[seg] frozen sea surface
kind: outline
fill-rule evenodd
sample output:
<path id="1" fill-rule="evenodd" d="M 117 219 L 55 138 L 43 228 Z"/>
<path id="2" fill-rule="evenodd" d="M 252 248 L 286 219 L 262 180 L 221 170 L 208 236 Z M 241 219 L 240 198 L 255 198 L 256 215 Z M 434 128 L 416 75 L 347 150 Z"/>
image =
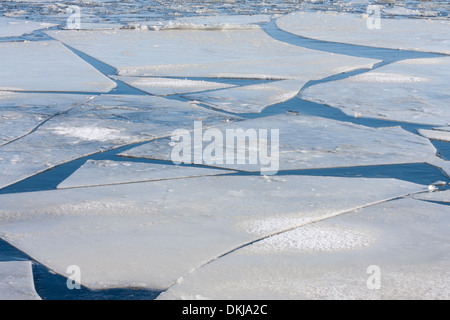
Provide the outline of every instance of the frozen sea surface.
<path id="1" fill-rule="evenodd" d="M 89 1 L 15 0 L 0 2 L 0 299 L 25 299 L 224 299 L 449 299 L 450 260 L 448 242 L 450 161 L 449 124 L 448 1 L 370 1 L 381 11 L 381 30 L 366 29 L 368 0 L 319 1 L 201 1 L 191 0 L 157 1 L 139 0 L 117 1 L 93 0 Z M 255 144 L 235 149 L 227 156 L 215 154 L 217 163 L 172 163 L 175 132 L 193 133 L 194 121 L 202 121 L 204 131 L 279 129 L 279 171 L 260 176 L 261 168 L 242 161 Z M 82 268 L 81 290 L 69 290 L 66 285 L 67 267 L 74 264 Z M 368 267 L 375 265 L 382 269 L 381 290 L 367 289 Z M 82 30 L 70 30 L 70 5 L 80 5 Z M 256 147 L 269 141 L 258 135 Z M 237 162 L 224 165 L 228 156 Z"/>

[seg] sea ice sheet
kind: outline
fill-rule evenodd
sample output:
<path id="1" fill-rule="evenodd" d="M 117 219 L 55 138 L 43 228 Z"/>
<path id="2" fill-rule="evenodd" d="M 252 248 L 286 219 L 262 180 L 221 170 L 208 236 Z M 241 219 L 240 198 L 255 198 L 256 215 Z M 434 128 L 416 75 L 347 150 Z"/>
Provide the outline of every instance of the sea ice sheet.
<path id="1" fill-rule="evenodd" d="M 41 300 L 35 290 L 32 269 L 32 265 L 30 261 L 9 261 L 7 262 L 0 262 L 0 300 Z"/>
<path id="2" fill-rule="evenodd" d="M 381 24 L 379 29 L 368 29 L 368 18 L 366 14 L 361 15 L 350 13 L 330 12 L 298 12 L 289 14 L 278 19 L 276 23 L 279 28 L 290 33 L 304 37 L 327 41 L 338 42 L 367 46 L 418 51 L 433 52 L 437 53 L 450 54 L 450 40 L 448 36 L 450 32 L 450 22 L 446 20 L 420 19 L 381 19 Z"/>
<path id="3" fill-rule="evenodd" d="M 224 151 L 211 156 L 212 163 L 205 162 L 208 158 L 204 155 L 202 163 L 217 167 L 249 171 L 256 171 L 265 170 L 276 163 L 276 154 L 266 153 L 273 160 L 270 166 L 260 161 L 261 155 L 254 145 L 247 142 L 245 146 L 245 155 L 237 152 L 243 148 L 235 144 L 232 157 L 227 156 L 226 145 L 227 129 L 237 130 L 241 129 L 246 132 L 254 131 L 259 145 L 266 143 L 269 150 L 272 144 L 277 148 L 276 137 L 272 140 L 271 129 L 279 130 L 279 170 L 340 167 L 425 162 L 437 160 L 436 150 L 429 140 L 410 133 L 398 127 L 380 128 L 372 128 L 334 120 L 310 116 L 285 114 L 221 125 L 217 127 L 220 131 L 222 138 L 222 146 L 216 149 Z M 122 153 L 122 155 L 131 157 L 157 159 L 171 161 L 174 148 L 178 143 L 178 139 L 166 138 L 142 145 Z M 259 158 L 254 163 L 250 163 L 249 150 Z M 204 141 L 203 155 L 208 154 L 205 149 L 213 143 Z M 260 132 L 265 129 L 269 131 L 266 137 Z M 193 163 L 193 151 L 190 160 L 186 163 Z"/>
<path id="4" fill-rule="evenodd" d="M 168 95 L 188 93 L 210 90 L 214 90 L 232 87 L 232 85 L 216 82 L 200 80 L 177 79 L 171 78 L 143 77 L 125 77 L 119 76 L 114 78 L 122 81 L 133 87 L 137 88 L 153 95 L 163 96 Z"/>
<path id="5" fill-rule="evenodd" d="M 106 77 L 90 65 L 88 64 L 60 43 L 56 41 L 34 41 L 30 42 L 4 42 L 0 43 L 0 56 L 4 57 L 0 62 L 0 90 L 25 91 L 49 91 L 53 92 L 57 91 L 74 92 L 108 92 L 116 86 L 115 82 Z"/>
<path id="6" fill-rule="evenodd" d="M 349 71 L 360 68 L 370 68 L 379 60 L 352 57 L 307 49 L 277 41 L 270 37 L 263 30 L 175 30 L 153 31 L 120 30 L 112 31 L 48 31 L 47 34 L 83 52 L 116 68 L 121 76 L 161 76 L 272 79 L 300 79 L 304 80 L 319 79 L 338 73 Z"/>
<path id="7" fill-rule="evenodd" d="M 65 273 L 68 265 L 76 264 L 82 269 L 82 284 L 94 288 L 137 286 L 163 290 L 186 274 L 212 259 L 241 245 L 282 230 L 327 218 L 373 203 L 427 189 L 423 186 L 393 179 L 378 179 L 288 176 L 268 179 L 258 176 L 223 175 L 219 176 L 159 181 L 111 186 L 0 195 L 0 235 L 10 243 L 58 273 Z M 275 225 L 265 231 L 254 233 L 245 225 L 257 219 L 280 219 L 289 223 Z"/>
<path id="8" fill-rule="evenodd" d="M 234 113 L 260 113 L 265 107 L 288 100 L 296 96 L 307 81 L 301 80 L 284 80 L 269 83 L 245 86 L 235 88 L 225 89 L 208 92 L 185 95 L 183 96 L 191 100 L 197 100 L 215 108 Z"/>
<path id="9" fill-rule="evenodd" d="M 291 299 L 448 299 L 450 295 L 450 264 L 449 247 L 450 239 L 448 231 L 450 220 L 450 207 L 408 199 L 401 199 L 371 206 L 354 212 L 285 232 L 252 244 L 208 264 L 184 277 L 166 292 L 160 295 L 159 299 Z M 377 266 L 381 273 L 379 290 L 369 289 L 368 284 L 374 283 L 373 273 Z"/>
<path id="10" fill-rule="evenodd" d="M 187 103 L 148 96 L 123 96 L 108 95 L 97 97 L 89 102 L 51 119 L 34 132 L 10 144 L 0 147 L 0 187 L 6 186 L 63 163 L 91 154 L 129 144 L 146 141 L 170 135 L 178 128 L 191 127 L 195 120 L 202 120 L 207 125 L 217 124 L 236 117 L 228 116 Z"/>
<path id="11" fill-rule="evenodd" d="M 20 36 L 34 31 L 40 29 L 44 29 L 57 25 L 55 24 L 46 23 L 40 22 L 36 22 L 28 20 L 22 20 L 4 17 L 0 17 L 0 37 L 11 37 Z"/>
<path id="12" fill-rule="evenodd" d="M 448 75 L 450 71 L 450 57 L 443 58 L 419 59 L 405 60 L 387 65 L 365 73 L 342 80 L 318 84 L 307 88 L 302 94 L 302 98 L 309 101 L 326 104 L 333 107 L 339 108 L 348 115 L 358 117 L 370 117 L 382 119 L 447 126 L 450 121 L 450 110 L 447 105 L 450 100 L 450 85 L 448 81 Z"/>
<path id="13" fill-rule="evenodd" d="M 58 188 L 69 188 L 87 186 L 94 186 L 125 183 L 186 178 L 233 173 L 233 171 L 227 170 L 221 170 L 212 168 L 198 167 L 177 166 L 172 164 L 141 163 L 124 161 L 109 161 L 111 160 L 102 161 L 88 160 L 85 164 L 59 185 Z"/>

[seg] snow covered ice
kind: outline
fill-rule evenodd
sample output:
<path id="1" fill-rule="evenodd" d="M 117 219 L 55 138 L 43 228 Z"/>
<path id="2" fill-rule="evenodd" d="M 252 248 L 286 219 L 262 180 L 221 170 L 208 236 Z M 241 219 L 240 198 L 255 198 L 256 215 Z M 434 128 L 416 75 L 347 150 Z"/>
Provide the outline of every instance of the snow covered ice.
<path id="1" fill-rule="evenodd" d="M 375 1 L 381 13 L 381 29 L 369 27 L 368 1 L 198 1 L 190 0 L 70 1 L 13 0 L 0 4 L 0 299 L 99 298 L 133 298 L 182 299 L 445 299 L 450 297 L 449 213 L 450 193 L 449 3 L 433 1 Z M 202 146 L 227 147 L 227 132 L 244 132 L 244 144 L 233 144 L 229 153 L 214 148 L 213 161 L 197 161 L 199 129 Z M 249 156 L 264 148 L 269 158 L 278 162 L 271 172 L 264 171 L 261 163 L 249 163 Z M 174 160 L 174 150 L 183 134 L 194 138 L 186 144 L 192 157 L 181 162 Z M 80 267 L 82 291 L 66 288 L 69 265 Z M 74 31 L 68 20 L 75 18 L 73 5 L 80 6 L 80 29 Z M 381 286 L 372 290 L 370 271 L 380 268 Z"/>

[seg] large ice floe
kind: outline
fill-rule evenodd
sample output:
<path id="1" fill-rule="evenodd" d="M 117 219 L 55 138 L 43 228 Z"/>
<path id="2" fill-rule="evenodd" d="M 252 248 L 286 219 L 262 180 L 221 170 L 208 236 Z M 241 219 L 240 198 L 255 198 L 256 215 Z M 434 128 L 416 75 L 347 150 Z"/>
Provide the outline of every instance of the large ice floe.
<path id="1" fill-rule="evenodd" d="M 116 86 L 115 82 L 106 77 L 60 43 L 56 41 L 34 41 L 30 42 L 0 42 L 0 55 L 2 58 L 0 61 L 0 90 L 25 91 L 49 91 L 94 92 L 108 92 Z"/>
<path id="2" fill-rule="evenodd" d="M 283 102 L 297 96 L 300 90 L 307 81 L 305 80 L 284 80 L 263 84 L 259 84 L 218 90 L 207 92 L 183 95 L 190 100 L 200 101 L 209 106 L 229 112 L 236 113 L 256 113 L 260 112 L 266 107 L 274 104 Z"/>
<path id="3" fill-rule="evenodd" d="M 429 139 L 434 140 L 438 140 L 446 142 L 450 142 L 450 130 L 447 129 L 447 127 L 437 127 L 432 130 L 422 129 L 418 130 L 420 134 Z"/>
<path id="4" fill-rule="evenodd" d="M 450 110 L 447 105 L 450 100 L 450 85 L 448 81 L 448 75 L 450 71 L 450 57 L 419 59 L 404 60 L 387 65 L 368 72 L 341 80 L 317 84 L 306 89 L 301 96 L 306 100 L 326 104 L 333 107 L 339 108 L 348 115 L 358 117 L 371 117 L 380 119 L 447 126 L 450 121 Z"/>
<path id="5" fill-rule="evenodd" d="M 426 190 L 425 186 L 393 179 L 342 178 L 296 176 L 276 177 L 269 179 L 259 176 L 222 175 L 222 176 L 180 179 L 89 188 L 69 189 L 0 195 L 0 234 L 2 238 L 58 273 L 65 274 L 68 265 L 80 266 L 82 283 L 91 288 L 122 287 L 134 286 L 155 289 L 165 289 L 184 276 L 208 262 L 242 245 L 291 228 L 339 215 L 345 212 L 409 194 Z M 252 224 L 266 221 L 266 227 L 255 233 Z"/>
<path id="6" fill-rule="evenodd" d="M 175 127 L 191 127 L 195 120 L 204 121 L 205 125 L 217 124 L 233 117 L 223 115 L 217 112 L 198 107 L 193 104 L 156 97 L 146 96 L 123 96 L 107 95 L 98 97 L 67 112 L 51 118 L 32 133 L 0 148 L 0 186 L 3 187 L 58 165 L 84 156 L 129 144 L 152 140 L 157 138 L 171 135 Z"/>
<path id="7" fill-rule="evenodd" d="M 259 29 L 227 30 L 185 30 L 146 31 L 125 30 L 107 31 L 49 31 L 45 33 L 66 44 L 116 68 L 120 76 L 167 76 L 190 77 L 239 78 L 275 79 L 300 79 L 305 80 L 320 79 L 334 74 L 362 68 L 371 68 L 378 60 L 359 58 L 317 51 L 298 47 L 275 40 Z"/>
<path id="8" fill-rule="evenodd" d="M 379 30 L 375 27 L 368 27 L 368 16 L 365 14 L 361 15 L 349 13 L 330 12 L 298 12 L 286 15 L 278 19 L 276 23 L 279 28 L 290 33 L 308 38 L 327 41 L 346 43 L 358 45 L 396 49 L 410 50 L 450 54 L 450 40 L 448 36 L 450 32 L 450 22 L 446 20 L 420 19 L 381 19 Z M 370 19 L 374 19 L 373 15 Z"/>
<path id="9" fill-rule="evenodd" d="M 162 180 L 169 179 L 179 179 L 213 175 L 233 173 L 233 171 L 227 170 L 221 170 L 212 168 L 198 167 L 176 166 L 172 164 L 167 164 L 141 163 L 125 161 L 112 161 L 108 160 L 102 161 L 89 160 L 68 178 L 58 185 L 58 189 L 88 186 L 108 185 L 137 182 Z"/>
<path id="10" fill-rule="evenodd" d="M 25 34 L 30 33 L 36 30 L 49 28 L 50 27 L 55 26 L 55 24 L 46 23 L 42 22 L 36 22 L 28 20 L 22 20 L 4 17 L 0 17 L 0 37 L 16 37 L 21 36 Z"/>
<path id="11" fill-rule="evenodd" d="M 161 299 L 204 299 L 446 299 L 450 297 L 449 247 L 450 239 L 448 231 L 450 207 L 411 199 L 401 199 L 371 206 L 330 219 L 284 232 L 251 244 L 207 264 L 186 276 L 167 291 L 158 297 Z M 254 224 L 276 225 L 270 220 L 266 220 L 254 217 Z"/>
<path id="12" fill-rule="evenodd" d="M 5 262 L 0 262 L 0 300 L 40 300 L 40 296 L 36 293 L 34 285 L 32 269 L 32 265 L 30 261 L 9 261 Z"/>
<path id="13" fill-rule="evenodd" d="M 408 132 L 398 127 L 372 128 L 345 122 L 311 116 L 285 114 L 244 121 L 217 126 L 218 133 L 211 132 L 217 140 L 205 139 L 203 146 L 203 160 L 200 164 L 207 164 L 217 167 L 250 171 L 259 171 L 267 165 L 258 160 L 251 164 L 250 152 L 262 160 L 261 156 L 276 157 L 270 159 L 277 161 L 275 152 L 279 149 L 279 170 L 343 167 L 372 165 L 429 162 L 437 160 L 435 147 L 426 139 Z M 175 145 L 182 145 L 182 139 L 173 137 L 162 139 L 125 151 L 122 155 L 130 157 L 156 159 L 172 161 Z M 242 137 L 247 133 L 245 146 L 241 146 L 236 143 L 235 148 L 231 150 L 231 156 L 227 152 L 226 142 L 227 136 L 227 130 L 242 130 Z M 205 162 L 211 145 L 215 147 L 216 152 L 211 152 L 211 163 Z M 262 154 L 258 148 L 263 144 L 267 146 L 268 154 Z M 272 130 L 279 130 L 279 145 L 275 135 L 271 135 Z M 184 158 L 186 163 L 196 162 L 193 156 L 193 152 L 191 157 Z M 267 130 L 267 135 L 262 134 L 261 130 Z M 183 149 L 180 156 L 186 156 Z M 193 130 L 193 126 L 184 129 Z"/>

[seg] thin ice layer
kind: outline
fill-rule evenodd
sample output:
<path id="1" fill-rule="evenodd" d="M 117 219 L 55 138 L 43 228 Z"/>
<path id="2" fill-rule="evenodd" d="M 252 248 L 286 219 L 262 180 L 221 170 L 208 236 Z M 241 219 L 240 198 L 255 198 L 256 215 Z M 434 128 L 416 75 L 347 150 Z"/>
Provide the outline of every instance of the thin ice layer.
<path id="1" fill-rule="evenodd" d="M 217 167 L 250 171 L 268 171 L 300 169 L 341 167 L 406 163 L 416 163 L 436 160 L 436 150 L 429 140 L 410 133 L 398 127 L 382 128 L 371 128 L 350 123 L 309 116 L 285 114 L 221 125 L 217 127 L 219 133 L 204 130 L 203 133 L 211 134 L 215 140 L 208 135 L 203 144 L 201 153 L 202 157 L 201 162 L 194 159 L 196 151 L 183 147 L 184 135 L 177 137 L 158 140 L 126 151 L 121 155 L 133 157 L 156 159 L 171 161 L 181 159 L 189 163 L 193 162 L 207 164 Z M 227 129 L 238 134 L 241 129 L 241 137 L 251 137 L 252 144 L 247 141 L 245 148 L 234 142 L 234 148 L 229 148 L 230 156 L 227 152 Z M 213 146 L 217 146 L 215 155 L 211 150 Z M 276 136 L 276 130 L 278 130 L 279 145 Z M 191 134 L 192 142 L 196 137 Z M 193 126 L 184 129 L 193 130 Z M 275 153 L 279 147 L 279 154 Z"/>
<path id="2" fill-rule="evenodd" d="M 0 37 L 12 37 L 21 36 L 39 29 L 44 29 L 57 25 L 55 24 L 45 23 L 41 22 L 37 22 L 26 20 L 13 19 L 13 18 L 0 17 Z"/>
<path id="3" fill-rule="evenodd" d="M 233 171 L 210 168 L 198 167 L 178 166 L 171 164 L 144 163 L 124 161 L 109 161 L 111 160 L 102 161 L 88 160 L 87 162 L 59 185 L 58 188 L 68 188 L 88 186 L 93 186 L 117 184 L 150 181 L 173 179 L 190 178 L 195 177 L 233 173 Z"/>
<path id="4" fill-rule="evenodd" d="M 232 85 L 216 82 L 200 80 L 191 80 L 183 79 L 148 77 L 125 77 L 119 76 L 114 78 L 122 81 L 134 87 L 151 94 L 161 96 L 197 92 L 201 91 L 214 90 L 231 87 Z"/>
<path id="5" fill-rule="evenodd" d="M 98 97 L 70 111 L 52 118 L 41 126 L 34 132 L 10 144 L 0 147 L 0 187 L 6 186 L 63 163 L 91 154 L 129 144 L 152 140 L 157 138 L 171 135 L 174 130 L 185 127 L 190 127 L 195 120 L 201 120 L 207 125 L 217 124 L 233 117 L 223 115 L 217 112 L 198 107 L 192 104 L 155 97 L 145 96 L 123 96 L 107 95 Z"/>
<path id="6" fill-rule="evenodd" d="M 450 212 L 450 207 L 408 199 L 402 199 L 376 205 L 270 237 L 233 252 L 194 271 L 161 295 L 158 299 L 229 299 L 233 300 L 258 299 L 270 300 L 275 299 L 365 299 L 448 299 L 450 295 L 450 262 L 449 249 L 450 237 L 448 232 Z"/>
<path id="7" fill-rule="evenodd" d="M 450 142 L 450 133 L 449 131 L 437 130 L 432 130 L 420 129 L 418 130 L 421 135 L 429 139 L 436 140 L 444 141 L 446 142 Z"/>
<path id="8" fill-rule="evenodd" d="M 381 19 L 380 24 L 380 28 L 376 28 L 375 16 L 368 17 L 366 14 L 361 15 L 350 13 L 330 12 L 298 12 L 286 15 L 278 19 L 276 23 L 279 28 L 285 31 L 304 37 L 327 41 L 338 42 L 367 46 L 418 51 L 433 52 L 446 54 L 450 54 L 450 40 L 447 35 L 450 33 L 450 24 L 448 20 L 416 19 Z"/>
<path id="9" fill-rule="evenodd" d="M 74 92 L 107 92 L 114 88 L 116 84 L 80 58 L 60 43 L 56 41 L 35 41 L 31 42 L 6 42 L 0 43 L 0 56 L 5 58 L 0 60 L 0 90 L 25 91 L 48 91 L 53 92 L 57 91 Z"/>
<path id="10" fill-rule="evenodd" d="M 116 68 L 121 76 L 166 76 L 232 78 L 284 79 L 320 79 L 334 74 L 361 68 L 370 68 L 379 60 L 351 57 L 307 49 L 277 41 L 270 37 L 263 30 L 187 30 L 141 31 L 129 30 L 107 31 L 47 31 L 49 35 L 83 52 Z"/>
<path id="11" fill-rule="evenodd" d="M 33 274 L 32 269 L 32 265 L 30 261 L 9 261 L 7 262 L 0 262 L 0 300 L 40 300 L 40 298 L 36 292 L 34 286 Z"/>
<path id="12" fill-rule="evenodd" d="M 224 253 L 277 231 L 333 216 L 372 203 L 423 190 L 423 186 L 393 179 L 336 178 L 324 177 L 287 176 L 269 180 L 259 176 L 245 176 L 226 175 L 222 176 L 170 180 L 102 187 L 0 195 L 0 234 L 9 242 L 58 273 L 65 273 L 67 266 L 74 264 L 81 268 L 83 285 L 94 288 L 138 286 L 156 289 L 167 288 L 182 276 Z M 295 219 L 293 224 L 278 226 L 263 233 L 253 233 L 240 226 L 252 219 Z"/>
<path id="13" fill-rule="evenodd" d="M 339 108 L 348 115 L 356 117 L 369 117 L 381 119 L 446 126 L 450 121 L 450 110 L 447 106 L 450 99 L 450 86 L 447 79 L 450 71 L 450 58 L 417 59 L 412 59 L 390 64 L 365 73 L 342 80 L 318 84 L 308 88 L 302 93 L 302 98 L 309 101 L 326 104 L 333 107 Z"/>
<path id="14" fill-rule="evenodd" d="M 233 113 L 260 113 L 265 107 L 288 100 L 296 96 L 300 90 L 307 81 L 301 80 L 285 80 L 283 81 L 278 81 L 265 84 L 259 84 L 219 90 L 208 92 L 185 95 L 185 97 L 191 100 L 198 100 L 209 106 Z"/>

